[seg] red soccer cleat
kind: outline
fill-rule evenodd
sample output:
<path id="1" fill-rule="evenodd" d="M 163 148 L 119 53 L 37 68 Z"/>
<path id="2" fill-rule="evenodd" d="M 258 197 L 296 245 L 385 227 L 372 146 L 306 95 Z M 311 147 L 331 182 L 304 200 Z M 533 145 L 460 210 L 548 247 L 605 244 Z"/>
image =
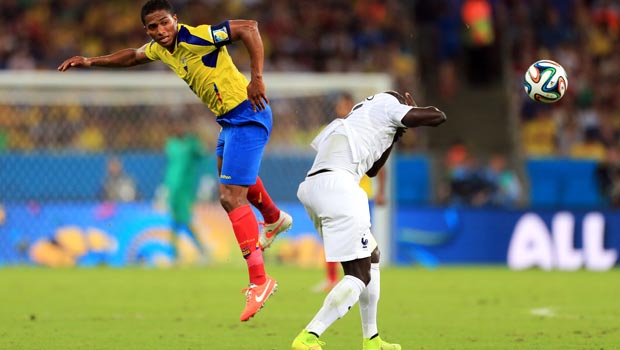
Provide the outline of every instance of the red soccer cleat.
<path id="1" fill-rule="evenodd" d="M 267 299 L 277 291 L 278 284 L 271 276 L 267 276 L 264 284 L 260 285 L 250 284 L 249 287 L 242 290 L 246 295 L 246 306 L 240 317 L 240 321 L 247 321 L 257 313 L 261 309 L 262 309 Z"/>

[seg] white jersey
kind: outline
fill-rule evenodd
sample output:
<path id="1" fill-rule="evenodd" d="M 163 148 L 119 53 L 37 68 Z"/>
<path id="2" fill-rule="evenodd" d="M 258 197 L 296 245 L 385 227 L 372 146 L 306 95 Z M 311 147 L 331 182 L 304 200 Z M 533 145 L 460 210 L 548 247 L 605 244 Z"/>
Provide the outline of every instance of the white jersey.
<path id="1" fill-rule="evenodd" d="M 366 99 L 354 106 L 350 114 L 346 118 L 334 120 L 321 131 L 312 142 L 311 145 L 317 152 L 313 165 L 308 173 L 310 174 L 320 169 L 345 170 L 353 174 L 358 182 L 362 177 L 392 144 L 397 128 L 406 127 L 402 122 L 403 118 L 412 107 L 400 103 L 395 96 L 386 93 L 379 93 Z"/>

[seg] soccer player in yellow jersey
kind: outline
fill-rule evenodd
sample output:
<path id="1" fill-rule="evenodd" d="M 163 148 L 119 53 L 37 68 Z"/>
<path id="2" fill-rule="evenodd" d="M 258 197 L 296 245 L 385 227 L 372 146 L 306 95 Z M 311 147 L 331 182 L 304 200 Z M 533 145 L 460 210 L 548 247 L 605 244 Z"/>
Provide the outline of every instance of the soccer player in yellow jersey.
<path id="1" fill-rule="evenodd" d="M 237 240 L 248 267 L 250 284 L 246 291 L 246 305 L 240 317 L 240 321 L 247 321 L 261 309 L 265 302 L 277 289 L 277 282 L 265 273 L 262 252 L 278 234 L 289 229 L 293 219 L 274 204 L 258 176 L 261 159 L 272 128 L 272 115 L 262 76 L 264 51 L 257 23 L 250 20 L 229 20 L 216 25 L 203 24 L 195 27 L 180 23 L 171 4 L 166 0 L 149 0 L 142 6 L 141 19 L 147 34 L 153 40 L 139 48 L 127 48 L 105 56 L 91 57 L 76 56 L 66 60 L 57 68 L 61 72 L 71 68 L 96 66 L 105 67 L 128 67 L 160 60 L 178 75 L 216 116 L 216 120 L 222 127 L 216 149 L 220 179 L 220 202 L 228 214 Z M 226 45 L 241 40 L 250 54 L 250 82 L 239 72 L 228 53 Z M 257 220 L 248 201 L 259 209 L 266 223 L 259 234 Z"/>

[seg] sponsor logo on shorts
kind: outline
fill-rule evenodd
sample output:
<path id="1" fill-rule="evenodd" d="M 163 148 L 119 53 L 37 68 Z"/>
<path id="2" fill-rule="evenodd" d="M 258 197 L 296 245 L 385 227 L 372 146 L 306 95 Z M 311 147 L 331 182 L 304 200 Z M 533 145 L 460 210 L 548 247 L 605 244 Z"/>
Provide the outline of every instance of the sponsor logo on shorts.
<path id="1" fill-rule="evenodd" d="M 220 174 L 220 178 L 230 180 L 228 179 L 232 179 L 232 178 L 231 176 L 222 174 L 221 176 Z"/>

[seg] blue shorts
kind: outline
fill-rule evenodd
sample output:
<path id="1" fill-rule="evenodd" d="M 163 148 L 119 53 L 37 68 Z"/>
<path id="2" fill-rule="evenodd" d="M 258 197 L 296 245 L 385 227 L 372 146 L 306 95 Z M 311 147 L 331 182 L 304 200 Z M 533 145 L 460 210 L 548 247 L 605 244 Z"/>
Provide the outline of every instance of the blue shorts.
<path id="1" fill-rule="evenodd" d="M 216 148 L 216 155 L 222 158 L 222 167 L 220 175 L 220 180 L 221 184 L 248 186 L 256 183 L 256 179 L 258 175 L 264 149 L 269 139 L 270 131 L 264 123 L 249 123 L 238 125 L 234 125 L 223 122 L 221 122 L 222 129 L 219 136 Z M 251 108 L 240 111 L 243 114 L 251 113 L 258 114 L 268 114 L 271 121 L 271 109 L 268 107 L 267 109 L 259 112 L 254 112 Z"/>

